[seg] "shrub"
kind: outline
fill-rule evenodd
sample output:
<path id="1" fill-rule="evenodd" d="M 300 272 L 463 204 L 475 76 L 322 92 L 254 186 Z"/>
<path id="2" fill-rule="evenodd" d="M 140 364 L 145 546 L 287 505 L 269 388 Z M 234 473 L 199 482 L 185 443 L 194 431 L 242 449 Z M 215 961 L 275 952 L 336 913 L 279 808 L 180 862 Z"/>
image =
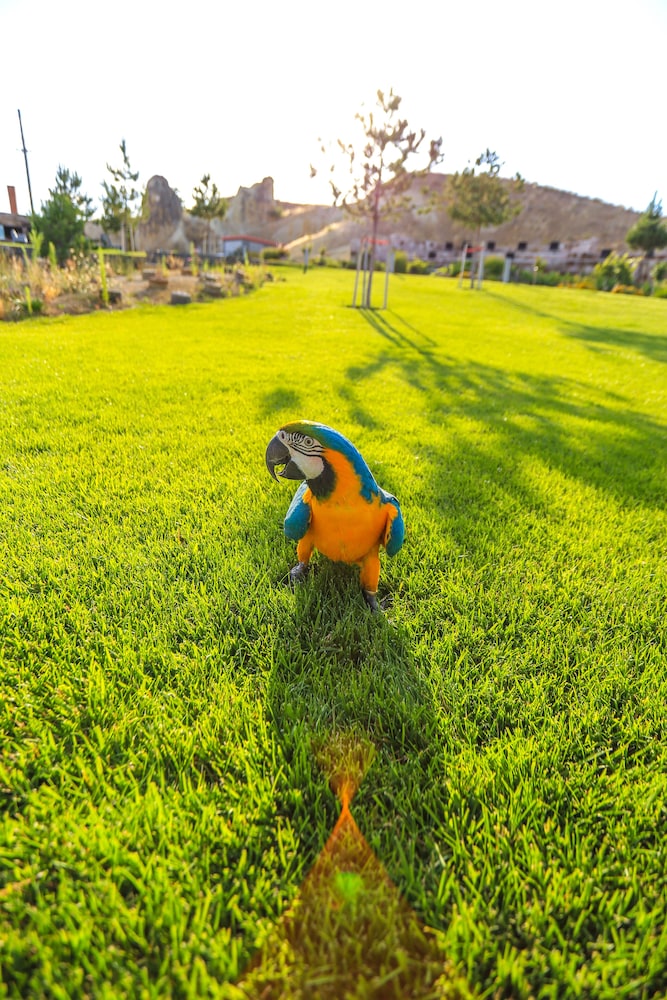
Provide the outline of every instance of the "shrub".
<path id="1" fill-rule="evenodd" d="M 44 306 L 44 304 L 42 300 L 38 298 L 33 298 L 29 286 L 25 286 L 24 301 L 19 306 L 21 312 L 23 316 L 33 316 L 42 314 Z"/>
<path id="2" fill-rule="evenodd" d="M 503 274 L 505 261 L 504 258 L 497 256 L 490 256 L 484 260 L 484 277 L 493 280 L 500 280 Z"/>
<path id="3" fill-rule="evenodd" d="M 398 273 L 403 274 L 407 273 L 408 263 L 407 254 L 403 251 L 395 251 L 394 260 L 394 273 Z"/>
<path id="4" fill-rule="evenodd" d="M 333 265 L 352 270 L 356 270 L 358 263 L 357 258 L 347 260 L 341 260 L 336 264 Z M 386 270 L 386 266 L 383 261 L 375 260 L 374 272 L 383 272 Z M 327 265 L 332 266 L 332 261 L 328 259 Z"/>
<path id="5" fill-rule="evenodd" d="M 667 261 L 661 261 L 655 265 L 653 272 L 653 277 L 655 281 L 662 281 L 667 279 Z"/>
<path id="6" fill-rule="evenodd" d="M 563 276 L 559 272 L 551 271 L 547 271 L 543 272 L 538 272 L 536 279 L 536 284 L 552 287 L 557 287 L 562 281 Z"/>
<path id="7" fill-rule="evenodd" d="M 408 273 L 421 275 L 428 274 L 430 270 L 430 266 L 427 262 L 417 259 L 415 259 L 408 264 Z"/>
<path id="8" fill-rule="evenodd" d="M 634 266 L 627 254 L 621 256 L 612 253 L 604 260 L 598 263 L 593 269 L 592 276 L 596 289 L 604 291 L 610 291 L 617 285 L 629 286 L 633 283 Z"/>
<path id="9" fill-rule="evenodd" d="M 512 270 L 511 275 L 513 280 L 522 283 L 553 287 L 566 286 L 570 287 L 577 281 L 579 276 L 564 274 L 560 272 L 540 270 L 539 265 L 537 265 L 532 269 Z M 584 287 L 593 287 L 587 285 Z"/>
<path id="10" fill-rule="evenodd" d="M 261 251 L 261 258 L 265 261 L 277 261 L 286 259 L 289 255 L 288 251 L 282 247 L 267 247 Z"/>

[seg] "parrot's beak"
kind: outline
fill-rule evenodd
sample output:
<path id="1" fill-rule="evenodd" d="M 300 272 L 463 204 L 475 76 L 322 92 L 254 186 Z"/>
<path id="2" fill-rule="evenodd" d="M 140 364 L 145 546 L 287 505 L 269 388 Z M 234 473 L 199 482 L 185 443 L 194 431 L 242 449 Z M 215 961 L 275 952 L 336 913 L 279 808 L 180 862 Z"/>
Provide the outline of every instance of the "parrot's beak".
<path id="1" fill-rule="evenodd" d="M 267 468 L 274 479 L 278 482 L 278 477 L 275 472 L 277 465 L 285 467 L 277 474 L 284 478 L 295 480 L 303 480 L 304 476 L 302 472 L 298 467 L 291 459 L 289 450 L 279 439 L 276 434 L 268 444 L 265 457 Z"/>

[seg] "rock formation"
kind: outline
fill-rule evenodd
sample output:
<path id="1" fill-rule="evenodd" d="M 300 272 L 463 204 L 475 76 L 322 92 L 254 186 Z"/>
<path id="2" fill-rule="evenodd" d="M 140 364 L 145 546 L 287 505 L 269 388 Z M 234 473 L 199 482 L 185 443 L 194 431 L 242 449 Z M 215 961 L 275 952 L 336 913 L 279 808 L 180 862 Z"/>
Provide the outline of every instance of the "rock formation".
<path id="1" fill-rule="evenodd" d="M 176 192 L 170 187 L 166 179 L 159 175 L 155 175 L 148 181 L 146 189 L 146 218 L 139 223 L 136 234 L 137 249 L 148 251 L 162 250 L 188 254 L 192 243 L 200 245 L 206 231 L 206 222 L 191 215 L 183 209 L 182 203 Z"/>
<path id="2" fill-rule="evenodd" d="M 164 177 L 157 175 L 148 180 L 145 203 L 146 217 L 137 227 L 136 238 L 137 247 L 142 250 L 169 249 L 183 249 L 179 245 L 184 238 L 184 233 L 180 232 L 182 226 L 183 206 L 176 192 L 172 190 Z"/>
<path id="3" fill-rule="evenodd" d="M 201 249 L 207 232 L 207 221 L 194 216 L 185 210 L 180 199 L 164 177 L 157 175 L 148 180 L 146 192 L 146 217 L 137 228 L 137 248 L 151 252 L 158 249 L 180 253 L 188 253 L 192 242 Z M 210 227 L 212 242 L 223 236 L 241 234 L 267 237 L 266 230 L 281 214 L 274 199 L 273 179 L 267 176 L 261 182 L 250 187 L 240 187 L 236 196 L 230 199 L 226 216 L 223 220 L 213 220 Z"/>
<path id="4" fill-rule="evenodd" d="M 221 234 L 242 233 L 252 235 L 263 235 L 263 232 L 256 231 L 258 226 L 263 227 L 275 217 L 274 184 L 272 177 L 265 177 L 261 182 L 250 187 L 239 187 L 237 195 L 230 200 L 225 218 L 222 222 L 217 224 L 216 229 Z"/>

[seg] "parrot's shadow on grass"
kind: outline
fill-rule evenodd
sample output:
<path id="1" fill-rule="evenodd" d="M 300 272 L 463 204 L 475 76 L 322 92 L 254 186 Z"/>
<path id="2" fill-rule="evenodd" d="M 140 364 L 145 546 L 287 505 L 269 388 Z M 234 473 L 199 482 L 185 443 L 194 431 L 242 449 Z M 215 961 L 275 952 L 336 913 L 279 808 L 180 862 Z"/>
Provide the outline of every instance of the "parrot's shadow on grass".
<path id="1" fill-rule="evenodd" d="M 369 844 L 387 864 L 390 877 L 406 890 L 405 874 L 391 866 L 402 856 L 410 858 L 415 877 L 432 856 L 435 836 L 433 813 L 424 798 L 424 785 L 437 790 L 442 779 L 442 762 L 438 754 L 441 722 L 428 678 L 418 670 L 409 633 L 402 624 L 393 622 L 390 614 L 371 614 L 363 602 L 354 568 L 322 560 L 318 572 L 295 590 L 280 636 L 274 640 L 273 661 L 266 688 L 266 715 L 272 725 L 288 786 L 300 790 L 302 815 L 309 817 L 299 838 L 305 871 L 313 865 L 323 843 L 322 829 L 331 830 L 340 809 L 318 755 L 318 748 L 352 740 L 372 748 L 373 757 L 354 798 L 353 815 Z M 345 761 L 330 760 L 333 771 Z M 409 903 L 414 906 L 419 901 L 406 892 Z M 399 853 L 390 845 L 400 842 Z"/>
<path id="2" fill-rule="evenodd" d="M 306 582 L 295 588 L 290 618 L 273 650 L 273 664 L 267 686 L 267 711 L 285 750 L 302 740 L 310 741 L 342 731 L 354 731 L 371 740 L 379 754 L 394 760 L 421 753 L 429 748 L 438 723 L 434 700 L 426 678 L 418 674 L 408 632 L 391 618 L 391 612 L 372 615 L 361 598 L 355 568 L 321 560 Z"/>

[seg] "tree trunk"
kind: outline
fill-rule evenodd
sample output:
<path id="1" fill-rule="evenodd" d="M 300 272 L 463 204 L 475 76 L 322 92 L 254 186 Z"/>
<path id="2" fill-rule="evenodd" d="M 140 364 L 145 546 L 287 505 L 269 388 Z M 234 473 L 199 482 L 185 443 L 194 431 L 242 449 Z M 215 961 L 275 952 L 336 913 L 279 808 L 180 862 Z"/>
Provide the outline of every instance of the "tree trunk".
<path id="1" fill-rule="evenodd" d="M 474 271 L 475 251 L 475 247 L 480 247 L 481 237 L 481 225 L 477 231 L 476 238 L 476 242 L 473 248 L 473 254 L 471 258 L 470 267 L 470 289 L 474 288 Z"/>
<path id="2" fill-rule="evenodd" d="M 370 254 L 369 259 L 369 272 L 364 305 L 367 308 L 371 308 L 371 300 L 372 282 L 375 264 L 377 232 L 378 234 L 380 211 L 379 213 L 380 191 L 380 185 L 378 184 L 375 189 L 372 222 L 372 232 Z"/>

